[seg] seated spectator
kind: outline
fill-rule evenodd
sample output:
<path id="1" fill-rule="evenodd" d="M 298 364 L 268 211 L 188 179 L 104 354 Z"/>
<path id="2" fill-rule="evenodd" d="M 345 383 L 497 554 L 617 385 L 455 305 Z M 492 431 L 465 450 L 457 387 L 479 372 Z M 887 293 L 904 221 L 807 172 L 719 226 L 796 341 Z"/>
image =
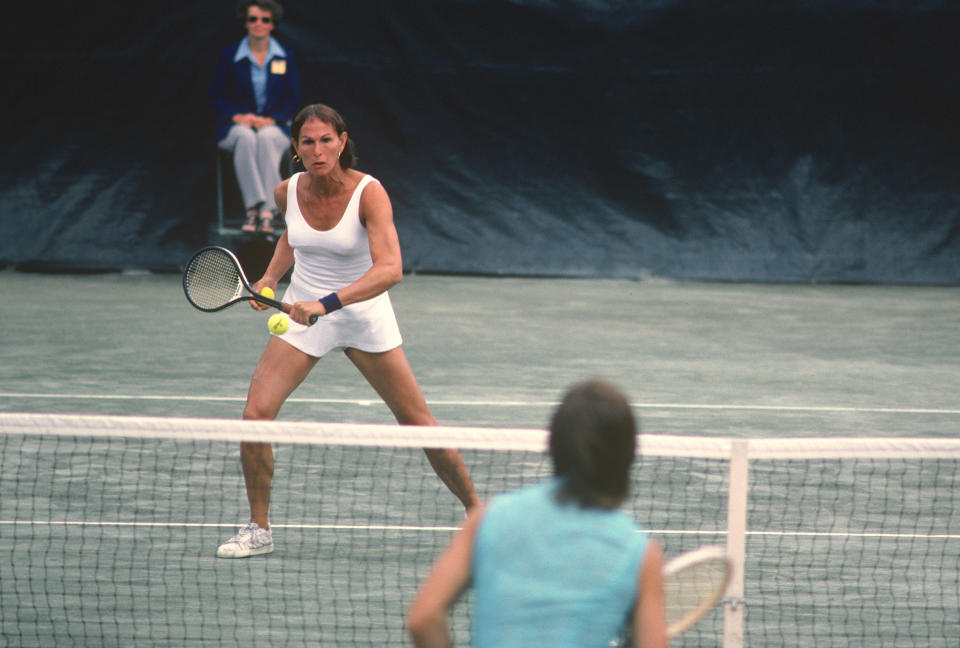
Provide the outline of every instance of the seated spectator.
<path id="1" fill-rule="evenodd" d="M 282 46 L 272 35 L 283 15 L 282 6 L 274 0 L 244 0 L 238 6 L 237 13 L 248 34 L 237 44 L 232 44 L 223 50 L 217 63 L 208 93 L 216 115 L 216 138 L 219 148 L 233 153 L 235 169 L 246 213 L 242 229 L 249 232 L 260 231 L 271 235 L 279 226 L 279 214 L 274 198 L 274 190 L 281 180 L 279 166 L 284 153 L 291 143 L 289 124 L 301 104 L 301 88 L 295 59 L 292 51 Z"/>

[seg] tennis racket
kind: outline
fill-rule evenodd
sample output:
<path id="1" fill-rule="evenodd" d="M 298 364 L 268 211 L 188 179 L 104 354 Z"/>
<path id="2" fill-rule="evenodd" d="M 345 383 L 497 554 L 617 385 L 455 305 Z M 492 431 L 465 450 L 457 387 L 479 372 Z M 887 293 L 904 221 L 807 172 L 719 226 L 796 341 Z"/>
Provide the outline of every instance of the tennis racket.
<path id="1" fill-rule="evenodd" d="M 236 256 L 229 250 L 216 246 L 208 246 L 195 253 L 184 269 L 182 280 L 184 292 L 189 303 L 199 310 L 206 312 L 216 312 L 243 301 L 256 301 L 289 314 L 291 306 L 255 292 L 248 281 Z M 315 323 L 318 316 L 311 316 L 310 323 Z"/>
<path id="2" fill-rule="evenodd" d="M 686 631 L 704 617 L 722 598 L 731 576 L 731 567 L 724 548 L 717 546 L 705 546 L 683 553 L 667 562 L 663 567 L 664 583 L 664 597 L 667 636 L 671 639 Z M 619 648 L 633 646 L 633 618 L 632 614 L 619 637 L 609 645 Z"/>
<path id="3" fill-rule="evenodd" d="M 668 561 L 664 567 L 664 589 L 667 632 L 668 637 L 672 638 L 684 632 L 698 622 L 721 600 L 731 577 L 731 565 L 724 548 L 719 546 L 704 546 L 684 553 Z"/>

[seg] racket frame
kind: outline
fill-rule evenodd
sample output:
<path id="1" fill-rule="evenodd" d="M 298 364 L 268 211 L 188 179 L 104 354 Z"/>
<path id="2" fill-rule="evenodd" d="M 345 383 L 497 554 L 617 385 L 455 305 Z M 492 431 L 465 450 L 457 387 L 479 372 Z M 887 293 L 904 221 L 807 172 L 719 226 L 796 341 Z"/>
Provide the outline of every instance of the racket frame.
<path id="1" fill-rule="evenodd" d="M 182 279 L 183 290 L 189 303 L 196 308 L 204 312 L 216 312 L 243 301 L 255 301 L 282 311 L 289 314 L 292 305 L 269 298 L 254 291 L 245 274 L 239 260 L 233 252 L 221 246 L 207 246 L 194 253 L 184 268 Z M 211 250 L 216 250 L 220 253 L 226 255 L 232 263 L 237 271 L 241 287 L 247 291 L 249 295 L 240 295 L 218 306 L 210 307 L 201 306 L 191 298 L 187 279 L 189 270 L 197 258 L 209 252 Z"/>
<path id="2" fill-rule="evenodd" d="M 732 564 L 724 547 L 716 545 L 706 545 L 701 547 L 687 551 L 671 559 L 665 564 L 663 569 L 665 590 L 672 578 L 686 570 L 700 565 L 706 562 L 711 562 L 724 565 L 722 581 L 715 586 L 709 596 L 702 598 L 697 606 L 684 614 L 667 626 L 667 638 L 672 638 L 686 631 L 704 617 L 723 597 L 732 577 Z"/>

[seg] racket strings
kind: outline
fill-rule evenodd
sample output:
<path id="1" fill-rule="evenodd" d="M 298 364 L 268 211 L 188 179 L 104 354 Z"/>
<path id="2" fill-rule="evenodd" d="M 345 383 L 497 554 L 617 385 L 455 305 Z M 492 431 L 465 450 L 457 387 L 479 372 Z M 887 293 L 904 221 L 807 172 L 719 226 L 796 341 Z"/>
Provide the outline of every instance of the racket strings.
<path id="1" fill-rule="evenodd" d="M 200 309 L 214 309 L 222 306 L 237 298 L 242 294 L 243 286 L 238 269 L 232 259 L 226 254 L 216 249 L 210 249 L 194 257 L 184 272 L 184 285 L 187 296 Z"/>
<path id="2" fill-rule="evenodd" d="M 673 626 L 684 626 L 696 620 L 703 613 L 714 605 L 722 595 L 728 576 L 727 562 L 720 560 L 707 560 L 696 564 L 690 565 L 674 574 L 665 581 L 665 608 L 668 627 Z"/>

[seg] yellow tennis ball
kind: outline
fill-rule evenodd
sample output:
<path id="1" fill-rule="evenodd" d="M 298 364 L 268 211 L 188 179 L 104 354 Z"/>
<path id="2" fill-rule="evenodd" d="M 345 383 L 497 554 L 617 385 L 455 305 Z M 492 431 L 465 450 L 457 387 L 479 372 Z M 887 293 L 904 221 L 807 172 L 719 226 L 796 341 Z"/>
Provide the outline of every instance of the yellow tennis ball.
<path id="1" fill-rule="evenodd" d="M 261 295 L 270 299 L 274 299 L 275 295 L 274 291 L 268 286 L 264 286 L 260 291 Z"/>
<path id="2" fill-rule="evenodd" d="M 272 334 L 283 335 L 289 328 L 289 319 L 284 313 L 274 313 L 268 320 L 268 328 Z"/>

